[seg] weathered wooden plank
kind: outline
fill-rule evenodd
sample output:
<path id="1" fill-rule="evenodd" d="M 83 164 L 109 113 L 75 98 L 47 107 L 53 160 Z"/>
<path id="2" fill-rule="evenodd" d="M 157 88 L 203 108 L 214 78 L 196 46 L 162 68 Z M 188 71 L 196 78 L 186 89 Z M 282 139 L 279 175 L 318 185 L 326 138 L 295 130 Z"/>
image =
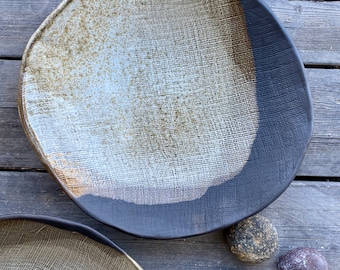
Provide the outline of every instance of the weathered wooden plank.
<path id="1" fill-rule="evenodd" d="M 312 94 L 315 120 L 314 118 L 314 130 L 312 140 L 308 149 L 305 157 L 297 175 L 333 176 L 335 177 L 340 176 L 340 116 L 340 69 L 307 69 L 306 75 Z"/>
<path id="2" fill-rule="evenodd" d="M 303 60 L 306 64 L 333 65 L 340 65 L 340 1 L 334 1 L 325 2 L 303 1 L 274 0 L 264 0 L 272 9 L 292 37 L 301 55 Z M 61 0 L 0 0 L 0 57 L 21 57 L 29 38 L 41 23 L 53 10 L 61 1 Z"/>
<path id="3" fill-rule="evenodd" d="M 340 111 L 340 69 L 307 69 L 307 78 L 312 94 L 315 118 L 314 137 L 321 138 L 340 138 L 340 117 L 339 119 Z"/>
<path id="4" fill-rule="evenodd" d="M 307 152 L 300 168 L 297 174 L 299 176 L 314 176 L 335 177 L 339 177 L 340 165 L 340 157 L 339 159 L 340 148 L 339 139 L 335 139 L 317 138 L 313 137 L 311 142 L 307 150 Z"/>
<path id="5" fill-rule="evenodd" d="M 16 96 L 19 76 L 20 65 L 20 61 L 1 61 L 0 59 L 0 108 L 9 108 L 9 107 L 13 108 L 17 106 L 17 94 Z"/>
<path id="6" fill-rule="evenodd" d="M 0 168 L 5 169 L 3 168 L 32 169 L 44 169 L 43 165 L 39 160 L 32 147 L 28 141 L 25 135 L 19 119 L 17 108 L 0 108 L 0 116 L 1 114 L 0 123 Z"/>
<path id="7" fill-rule="evenodd" d="M 305 64 L 314 65 L 340 65 L 340 1 L 330 1 L 326 2 L 277 0 L 264 0 L 270 7 L 281 22 L 292 38 Z"/>
<path id="8" fill-rule="evenodd" d="M 17 94 L 18 84 L 20 65 L 21 61 L 6 61 L 0 60 L 0 137 L 0 168 L 11 168 L 15 167 L 22 168 L 35 168 L 42 169 L 44 168 L 34 152 L 25 135 L 19 119 L 17 107 Z"/>
<path id="9" fill-rule="evenodd" d="M 308 176 L 325 176 L 336 177 L 340 175 L 340 111 L 340 70 L 336 69 L 307 69 L 306 73 L 313 97 L 315 116 L 315 124 L 313 137 L 298 175 Z M 0 85 L 0 113 L 1 117 L 0 122 L 0 168 L 31 168 L 42 169 L 44 168 L 26 138 L 21 126 L 18 116 L 16 99 L 17 91 L 17 84 L 19 73 L 20 61 L 0 61 L 0 82 L 4 82 Z"/>
<path id="10" fill-rule="evenodd" d="M 168 240 L 155 240 L 138 238 L 124 233 L 96 221 L 88 216 L 75 205 L 65 194 L 51 177 L 46 173 L 40 173 L 0 172 L 0 215 L 19 213 L 41 214 L 60 217 L 83 223 L 94 228 L 107 236 L 124 249 L 146 269 L 252 269 L 265 270 L 274 269 L 280 255 L 295 247 L 307 246 L 319 250 L 326 258 L 330 265 L 330 269 L 336 269 L 340 263 L 340 211 L 340 183 L 302 182 L 294 182 L 280 198 L 263 211 L 264 215 L 271 219 L 277 228 L 279 235 L 279 250 L 273 258 L 263 263 L 256 265 L 246 265 L 236 260 L 230 252 L 224 238 L 224 230 L 220 230 L 200 236 L 182 239 Z"/>
<path id="11" fill-rule="evenodd" d="M 290 249 L 296 247 L 307 246 L 315 248 L 324 254 L 328 261 L 339 260 L 335 258 L 340 253 L 340 220 L 338 216 L 340 204 L 340 183 L 320 182 L 299 182 L 295 181 L 287 190 L 283 195 L 264 211 L 264 215 L 273 220 L 278 230 L 280 237 L 280 252 L 284 253 Z M 339 261 L 331 265 L 329 269 L 338 269 L 339 265 Z"/>
<path id="12" fill-rule="evenodd" d="M 21 57 L 24 49 L 30 37 L 43 21 L 56 7 L 62 0 L 0 0 L 0 57 Z"/>

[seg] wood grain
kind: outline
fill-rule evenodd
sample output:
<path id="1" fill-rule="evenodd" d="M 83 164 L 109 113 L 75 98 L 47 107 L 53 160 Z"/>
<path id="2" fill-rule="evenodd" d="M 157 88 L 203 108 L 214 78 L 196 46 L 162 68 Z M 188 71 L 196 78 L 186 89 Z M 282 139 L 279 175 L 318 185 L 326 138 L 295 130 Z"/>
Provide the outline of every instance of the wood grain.
<path id="1" fill-rule="evenodd" d="M 20 65 L 20 61 L 4 61 L 0 60 L 0 108 L 16 108 L 17 106 L 17 93 Z"/>
<path id="2" fill-rule="evenodd" d="M 330 269 L 335 269 L 340 263 L 340 212 L 340 183 L 302 182 L 294 182 L 283 195 L 261 213 L 272 221 L 277 228 L 279 235 L 279 250 L 272 259 L 257 265 L 247 265 L 236 260 L 230 252 L 225 240 L 223 229 L 203 235 L 189 238 L 160 241 L 162 240 L 143 239 L 126 234 L 96 221 L 88 216 L 73 203 L 65 194 L 58 185 L 47 173 L 21 172 L 0 172 L 0 180 L 3 187 L 0 191 L 0 215 L 13 214 L 41 214 L 65 218 L 91 226 L 108 237 L 125 250 L 146 269 L 195 269 L 199 268 L 206 269 L 261 269 L 265 270 L 276 269 L 276 264 L 280 255 L 295 247 L 307 246 L 319 250 L 326 258 L 330 265 Z"/>
<path id="3" fill-rule="evenodd" d="M 22 170 L 31 169 L 44 169 L 43 165 L 42 165 L 34 151 L 32 147 L 29 143 L 25 135 L 19 119 L 17 108 L 0 108 L 0 116 L 1 114 L 0 123 L 0 168 L 5 169 L 14 169 L 14 168 Z"/>
<path id="4" fill-rule="evenodd" d="M 264 0 L 272 10 L 292 38 L 300 54 L 303 61 L 306 65 L 329 65 L 340 66 L 340 2 L 338 1 L 317 2 L 313 1 L 300 1 L 278 0 Z"/>
<path id="5" fill-rule="evenodd" d="M 314 114 L 314 127 L 313 136 L 302 164 L 298 173 L 298 175 L 311 176 L 331 176 L 335 177 L 340 175 L 340 117 L 340 69 L 307 69 L 306 74 L 307 80 L 311 90 L 313 100 Z"/>
<path id="6" fill-rule="evenodd" d="M 13 58 L 20 58 L 29 39 L 34 32 L 48 15 L 54 10 L 61 1 L 62 0 L 33 0 L 35 1 L 27 0 L 0 0 L 0 57 Z"/>
<path id="7" fill-rule="evenodd" d="M 8 168 L 33 169 L 42 169 L 44 168 L 34 152 L 25 135 L 19 119 L 17 104 L 17 94 L 18 84 L 20 65 L 21 61 L 0 60 L 0 118 L 0 168 L 4 169 Z"/>

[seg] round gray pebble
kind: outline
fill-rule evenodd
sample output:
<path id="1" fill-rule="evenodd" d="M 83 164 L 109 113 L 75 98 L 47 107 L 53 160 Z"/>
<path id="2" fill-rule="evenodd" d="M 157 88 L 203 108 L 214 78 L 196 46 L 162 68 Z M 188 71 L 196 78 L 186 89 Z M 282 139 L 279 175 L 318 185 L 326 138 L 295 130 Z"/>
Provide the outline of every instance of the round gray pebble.
<path id="1" fill-rule="evenodd" d="M 328 270 L 328 264 L 325 258 L 317 251 L 313 249 L 309 248 L 296 248 L 286 253 L 284 256 L 280 257 L 278 266 L 279 270 Z"/>
<path id="2" fill-rule="evenodd" d="M 230 247 L 232 253 L 241 261 L 251 263 L 258 263 L 268 259 L 272 257 L 277 250 L 278 242 L 278 235 L 277 231 L 275 227 L 270 221 L 270 220 L 260 215 L 255 215 L 240 222 L 234 225 L 228 230 L 227 237 L 227 241 Z"/>

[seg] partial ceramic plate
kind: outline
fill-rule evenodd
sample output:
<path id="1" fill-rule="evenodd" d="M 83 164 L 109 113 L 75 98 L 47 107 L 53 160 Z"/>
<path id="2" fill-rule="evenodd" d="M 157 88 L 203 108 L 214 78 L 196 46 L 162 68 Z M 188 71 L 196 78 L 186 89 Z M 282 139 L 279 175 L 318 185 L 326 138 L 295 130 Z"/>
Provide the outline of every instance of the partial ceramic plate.
<path id="1" fill-rule="evenodd" d="M 96 270 L 103 269 L 122 269 L 133 270 L 142 269 L 137 263 L 122 250 L 110 240 L 91 228 L 77 223 L 62 219 L 45 216 L 25 215 L 18 215 L 16 216 L 0 216 L 0 269 L 90 269 Z"/>
<path id="2" fill-rule="evenodd" d="M 312 130 L 312 109 L 310 93 L 305 79 L 303 66 L 294 45 L 273 14 L 261 1 L 249 0 L 198 1 L 194 0 L 162 1 L 143 0 L 139 1 L 65 0 L 46 20 L 31 38 L 23 55 L 19 95 L 19 111 L 25 131 L 42 161 L 76 203 L 89 214 L 100 221 L 139 236 L 158 238 L 171 238 L 200 234 L 230 225 L 261 210 L 273 201 L 288 187 L 298 170 L 310 139 Z"/>

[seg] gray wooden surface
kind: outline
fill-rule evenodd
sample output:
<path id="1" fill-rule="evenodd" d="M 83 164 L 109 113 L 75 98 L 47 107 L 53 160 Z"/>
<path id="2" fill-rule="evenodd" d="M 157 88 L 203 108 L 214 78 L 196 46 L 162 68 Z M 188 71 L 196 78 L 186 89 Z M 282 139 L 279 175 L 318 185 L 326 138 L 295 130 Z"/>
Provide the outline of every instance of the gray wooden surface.
<path id="1" fill-rule="evenodd" d="M 74 204 L 70 200 L 56 183 L 46 172 L 14 172 L 2 171 L 0 175 L 1 182 L 3 187 L 0 192 L 0 214 L 27 213 L 52 215 L 83 223 L 92 227 L 110 238 L 127 252 L 146 269 L 256 269 L 260 270 L 275 269 L 278 257 L 294 247 L 308 246 L 319 250 L 327 259 L 332 269 L 336 270 L 340 264 L 340 183 L 326 182 L 295 181 L 282 196 L 261 213 L 271 219 L 277 228 L 279 235 L 279 250 L 273 258 L 263 263 L 255 265 L 247 265 L 236 260 L 230 252 L 224 237 L 224 230 L 220 230 L 200 236 L 171 240 L 154 240 L 137 238 L 97 222 L 85 214 Z"/>
<path id="2" fill-rule="evenodd" d="M 146 269 L 276 269 L 277 258 L 290 249 L 303 246 L 315 248 L 325 256 L 330 265 L 330 269 L 340 269 L 340 182 L 330 182 L 326 179 L 336 180 L 340 178 L 340 15 L 340 1 L 307 1 L 265 0 L 269 5 L 292 37 L 306 66 L 306 75 L 312 92 L 315 115 L 315 126 L 312 140 L 298 174 L 299 181 L 294 181 L 284 194 L 266 209 L 262 213 L 272 220 L 279 232 L 279 250 L 272 259 L 257 265 L 246 265 L 236 260 L 229 251 L 224 238 L 224 231 L 220 230 L 200 236 L 183 239 L 169 240 L 154 240 L 138 238 L 124 233 L 95 221 L 84 213 L 69 199 L 58 185 L 44 169 L 24 135 L 18 116 L 16 100 L 20 61 L 25 46 L 29 38 L 44 19 L 62 0 L 0 0 L 0 184 L 0 215 L 16 213 L 34 213 L 62 217 L 89 225 L 106 235 L 124 249 Z"/>

